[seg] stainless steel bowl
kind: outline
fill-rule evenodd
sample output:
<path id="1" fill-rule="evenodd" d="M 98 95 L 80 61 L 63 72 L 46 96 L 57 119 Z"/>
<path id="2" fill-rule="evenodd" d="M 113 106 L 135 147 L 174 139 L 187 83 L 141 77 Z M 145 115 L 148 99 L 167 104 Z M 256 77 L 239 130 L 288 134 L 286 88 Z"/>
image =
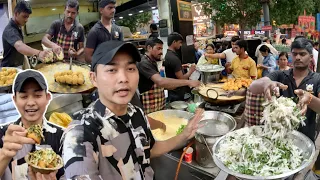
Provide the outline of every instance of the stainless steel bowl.
<path id="1" fill-rule="evenodd" d="M 205 64 L 203 65 L 201 65 L 197 66 L 197 69 L 200 73 L 201 71 L 201 79 L 202 83 L 206 84 L 209 83 L 215 82 L 219 80 L 221 72 L 226 68 L 224 67 L 219 65 Z"/>
<path id="2" fill-rule="evenodd" d="M 232 170 L 231 170 L 223 164 L 215 154 L 219 153 L 220 146 L 224 141 L 226 136 L 221 137 L 215 144 L 213 148 L 213 158 L 215 163 L 221 170 L 238 178 L 238 179 L 249 180 L 258 180 L 263 179 L 268 180 L 281 179 L 285 179 L 299 172 L 309 166 L 312 162 L 315 156 L 315 146 L 314 144 L 308 137 L 301 133 L 297 131 L 293 131 L 289 138 L 293 140 L 294 144 L 302 150 L 303 154 L 302 153 L 304 160 L 302 163 L 300 167 L 294 170 L 278 175 L 266 177 L 256 176 L 252 176 L 239 173 Z"/>
<path id="3" fill-rule="evenodd" d="M 171 108 L 172 108 L 176 110 L 186 110 L 188 107 L 188 103 L 183 101 L 175 101 L 170 103 Z"/>
<path id="4" fill-rule="evenodd" d="M 237 124 L 234 118 L 228 114 L 222 112 L 214 111 L 205 111 L 203 115 L 203 117 L 199 123 L 199 126 L 204 126 L 200 128 L 196 132 L 195 136 L 196 140 L 195 144 L 196 152 L 196 160 L 200 166 L 208 168 L 211 167 L 216 167 L 216 166 L 212 158 L 212 152 L 210 152 L 213 146 L 218 139 L 222 136 L 232 131 L 236 128 Z"/>

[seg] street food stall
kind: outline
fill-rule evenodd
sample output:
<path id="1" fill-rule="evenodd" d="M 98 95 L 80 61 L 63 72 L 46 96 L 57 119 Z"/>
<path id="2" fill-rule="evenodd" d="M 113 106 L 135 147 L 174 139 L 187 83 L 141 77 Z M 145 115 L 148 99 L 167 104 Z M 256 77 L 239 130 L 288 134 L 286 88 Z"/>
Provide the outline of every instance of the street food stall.
<path id="1" fill-rule="evenodd" d="M 196 131 L 194 139 L 190 141 L 181 148 L 168 153 L 156 159 L 152 159 L 151 164 L 155 171 L 155 176 L 157 180 L 172 179 L 215 179 L 219 180 L 230 179 L 296 179 L 292 177 L 301 171 L 303 175 L 312 162 L 315 156 L 315 146 L 311 140 L 301 133 L 297 131 L 289 131 L 287 140 L 278 143 L 285 143 L 288 148 L 294 148 L 289 151 L 300 153 L 299 158 L 287 157 L 298 159 L 297 164 L 290 166 L 288 171 L 279 170 L 275 173 L 264 171 L 264 177 L 257 175 L 253 175 L 245 166 L 242 170 L 229 165 L 237 161 L 227 161 L 224 153 L 241 150 L 241 143 L 249 142 L 249 140 L 241 141 L 241 137 L 249 138 L 250 133 L 259 141 L 252 140 L 252 143 L 258 143 L 263 142 L 264 146 L 274 148 L 276 152 L 282 152 L 281 148 L 274 144 L 274 139 L 265 139 L 263 133 L 254 134 L 253 132 L 263 132 L 264 126 L 244 127 L 245 123 L 243 117 L 245 96 L 241 95 L 237 95 L 237 92 L 244 91 L 251 83 L 252 79 L 231 79 L 221 80 L 219 74 L 224 69 L 216 65 L 208 65 L 208 68 L 197 68 L 201 73 L 203 85 L 197 89 L 197 95 L 201 97 L 202 101 L 197 106 L 205 110 L 203 117 L 198 124 L 200 128 Z M 172 109 L 168 109 L 148 114 L 149 117 L 162 122 L 167 126 L 165 131 L 161 129 L 152 130 L 155 140 L 166 140 L 181 133 L 187 122 L 194 116 L 190 107 L 196 100 L 193 101 L 186 102 L 188 107 L 182 102 L 170 104 Z M 258 150 L 267 151 L 272 154 L 274 151 L 264 148 Z M 233 139 L 238 141 L 234 144 Z M 286 99 L 293 102 L 291 98 Z M 294 113 L 286 112 L 291 115 Z M 228 148 L 227 152 L 223 150 Z M 194 89 L 192 93 L 196 93 Z M 289 104 L 291 106 L 296 104 Z"/>
<path id="2" fill-rule="evenodd" d="M 90 68 L 88 64 L 76 61 L 73 61 L 71 64 L 69 60 L 65 62 L 44 63 L 36 65 L 35 69 L 43 73 L 43 74 L 46 78 L 49 86 L 49 91 L 56 93 L 92 93 L 95 88 L 92 84 L 89 77 Z M 83 78 L 84 81 L 80 84 L 73 83 L 73 81 L 77 78 L 71 77 L 67 77 L 67 74 L 74 72 L 82 74 Z M 56 76 L 60 73 L 65 73 L 65 75 L 63 75 L 67 78 L 61 81 L 56 81 L 60 79 Z"/>

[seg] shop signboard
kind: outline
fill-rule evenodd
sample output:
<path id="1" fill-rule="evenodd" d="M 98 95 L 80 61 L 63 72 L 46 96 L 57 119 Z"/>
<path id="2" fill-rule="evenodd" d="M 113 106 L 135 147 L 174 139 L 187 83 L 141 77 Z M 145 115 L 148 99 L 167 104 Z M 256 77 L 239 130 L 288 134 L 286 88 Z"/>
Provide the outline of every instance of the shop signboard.
<path id="1" fill-rule="evenodd" d="M 157 23 L 155 24 L 159 23 L 159 11 L 157 8 L 156 10 L 152 10 L 152 15 L 153 23 Z"/>
<path id="2" fill-rule="evenodd" d="M 255 33 L 257 35 L 264 35 L 265 33 L 265 31 L 256 30 Z"/>
<path id="3" fill-rule="evenodd" d="M 266 31 L 272 30 L 272 26 L 270 25 L 266 26 L 263 26 L 261 29 L 261 30 Z"/>
<path id="4" fill-rule="evenodd" d="M 317 31 L 320 31 L 320 13 L 317 13 Z"/>
<path id="5" fill-rule="evenodd" d="M 315 17 L 311 16 L 299 16 L 298 19 L 298 26 L 304 31 L 314 31 L 315 29 Z"/>
<path id="6" fill-rule="evenodd" d="M 192 14 L 192 4 L 189 2 L 188 2 L 177 0 L 178 12 L 180 22 L 181 21 L 193 21 Z"/>
<path id="7" fill-rule="evenodd" d="M 206 24 L 206 23 L 210 22 L 210 17 L 206 15 L 205 16 L 203 5 L 200 3 L 193 3 L 192 5 L 192 9 L 193 23 L 195 24 L 202 23 Z"/>

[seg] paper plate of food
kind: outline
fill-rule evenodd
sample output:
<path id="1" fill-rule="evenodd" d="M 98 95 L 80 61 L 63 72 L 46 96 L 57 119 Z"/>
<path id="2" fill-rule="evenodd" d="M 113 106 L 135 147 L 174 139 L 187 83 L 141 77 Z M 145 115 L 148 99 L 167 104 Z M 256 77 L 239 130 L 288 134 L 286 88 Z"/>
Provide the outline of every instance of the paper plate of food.
<path id="1" fill-rule="evenodd" d="M 58 170 L 63 167 L 63 162 L 62 158 L 58 155 L 50 148 L 44 148 L 46 149 L 42 149 L 32 152 L 30 152 L 26 157 L 25 155 L 25 160 L 30 167 L 31 165 L 31 167 L 34 172 L 38 172 L 42 174 L 50 174 L 50 173 Z"/>

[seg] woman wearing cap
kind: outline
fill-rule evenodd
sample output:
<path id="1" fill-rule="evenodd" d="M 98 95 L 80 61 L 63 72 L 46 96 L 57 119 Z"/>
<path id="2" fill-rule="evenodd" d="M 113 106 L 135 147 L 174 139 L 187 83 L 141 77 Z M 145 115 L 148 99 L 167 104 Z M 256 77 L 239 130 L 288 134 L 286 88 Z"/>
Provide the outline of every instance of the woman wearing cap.
<path id="1" fill-rule="evenodd" d="M 67 179 L 77 179 L 83 177 L 90 179 L 120 180 L 125 179 L 143 179 L 150 180 L 154 178 L 154 173 L 150 165 L 150 158 L 159 156 L 185 144 L 187 140 L 193 137 L 196 130 L 198 122 L 201 118 L 202 110 L 199 110 L 195 117 L 191 120 L 185 129 L 181 134 L 166 141 L 159 142 L 155 141 L 151 133 L 150 127 L 146 117 L 141 109 L 129 103 L 131 100 L 138 86 L 139 74 L 136 64 L 140 59 L 139 51 L 131 44 L 118 41 L 109 41 L 99 45 L 92 58 L 92 63 L 90 76 L 93 84 L 98 88 L 99 98 L 92 107 L 84 110 L 75 115 L 74 120 L 66 132 L 63 147 L 63 157 Z"/>
<path id="2" fill-rule="evenodd" d="M 59 179 L 64 173 L 63 168 L 56 172 L 46 175 L 38 173 L 34 173 L 30 167 L 26 164 L 24 158 L 28 153 L 36 150 L 36 148 L 51 148 L 59 155 L 61 155 L 60 142 L 64 129 L 47 121 L 44 117 L 48 105 L 51 99 L 51 95 L 47 90 L 47 84 L 43 76 L 40 72 L 32 70 L 26 70 L 18 74 L 14 82 L 13 91 L 13 99 L 16 107 L 20 114 L 20 118 L 17 120 L 8 124 L 2 125 L 0 128 L 0 175 L 0 180 L 9 180 L 13 179 L 22 180 L 52 180 Z M 32 125 L 36 125 L 38 124 L 42 125 L 44 138 L 37 146 L 34 140 L 26 137 L 27 134 L 26 129 Z"/>

